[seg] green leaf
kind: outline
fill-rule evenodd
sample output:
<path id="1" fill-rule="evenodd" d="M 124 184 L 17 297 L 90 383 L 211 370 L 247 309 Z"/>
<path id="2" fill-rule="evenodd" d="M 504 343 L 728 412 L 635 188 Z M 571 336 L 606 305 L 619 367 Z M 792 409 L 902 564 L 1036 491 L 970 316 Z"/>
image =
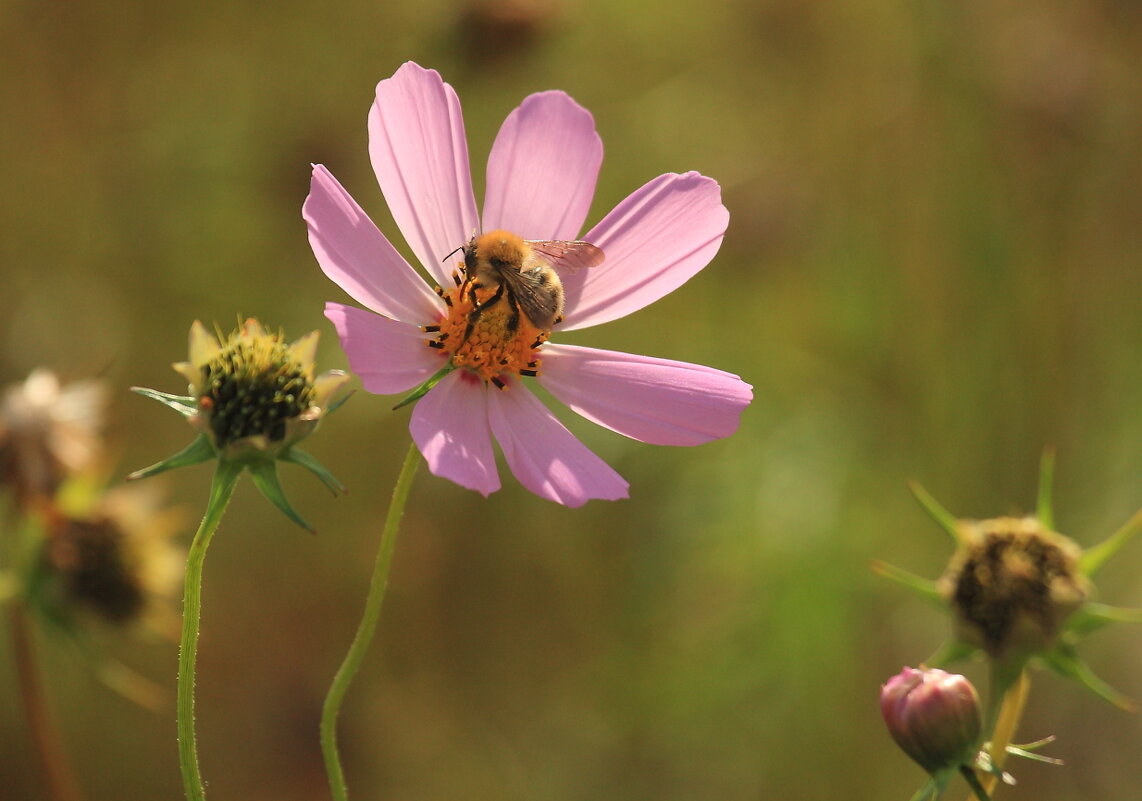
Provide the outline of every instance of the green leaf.
<path id="1" fill-rule="evenodd" d="M 1142 623 L 1142 609 L 1117 607 L 1095 602 L 1087 602 L 1067 619 L 1066 630 L 1070 633 L 1079 637 L 1087 635 L 1114 623 Z"/>
<path id="2" fill-rule="evenodd" d="M 907 485 L 915 498 L 934 521 L 948 532 L 956 543 L 960 543 L 960 536 L 958 531 L 956 518 L 948 511 L 916 481 L 912 481 Z"/>
<path id="3" fill-rule="evenodd" d="M 970 656 L 977 650 L 976 646 L 958 640 L 952 639 L 942 645 L 932 656 L 925 660 L 923 664 L 932 667 L 942 667 Z"/>
<path id="4" fill-rule="evenodd" d="M 938 590 L 936 582 L 919 576 L 901 568 L 875 559 L 870 565 L 873 572 L 879 575 L 894 581 L 915 592 L 925 600 L 944 608 L 945 604 Z"/>
<path id="5" fill-rule="evenodd" d="M 316 530 L 311 526 L 295 511 L 286 498 L 278 478 L 276 461 L 263 461 L 250 464 L 249 468 L 253 481 L 262 494 L 276 506 L 294 522 L 314 534 Z"/>
<path id="6" fill-rule="evenodd" d="M 322 465 L 311 455 L 292 446 L 280 455 L 278 459 L 299 465 L 309 470 L 315 475 L 336 495 L 347 491 L 345 485 L 333 476 L 329 470 Z"/>
<path id="7" fill-rule="evenodd" d="M 1054 475 L 1055 453 L 1053 448 L 1045 449 L 1041 458 L 1037 506 L 1037 517 L 1044 527 L 1050 530 L 1054 530 L 1053 516 L 1052 493 Z"/>
<path id="8" fill-rule="evenodd" d="M 186 417 L 190 417 L 197 412 L 198 408 L 197 400 L 191 396 L 176 395 L 142 387 L 131 387 L 131 391 L 143 396 L 157 401 L 173 409 Z"/>
<path id="9" fill-rule="evenodd" d="M 133 472 L 127 476 L 127 480 L 135 480 L 149 477 L 172 469 L 201 463 L 216 458 L 217 454 L 209 437 L 204 433 L 198 436 L 192 443 L 178 453 L 146 468 Z"/>
<path id="10" fill-rule="evenodd" d="M 1135 704 L 1127 697 L 1111 687 L 1095 675 L 1091 669 L 1081 658 L 1070 643 L 1060 642 L 1056 647 L 1042 657 L 1045 664 L 1061 676 L 1075 680 L 1100 697 L 1112 704 L 1127 711 L 1134 711 Z"/>
<path id="11" fill-rule="evenodd" d="M 398 409 L 415 401 L 427 394 L 430 390 L 455 368 L 454 364 L 449 363 L 427 380 L 394 406 L 393 410 Z"/>
<path id="12" fill-rule="evenodd" d="M 1088 577 L 1093 577 L 1112 556 L 1142 529 L 1142 509 L 1139 509 L 1121 528 L 1100 544 L 1086 550 L 1082 554 L 1079 561 L 1080 570 Z"/>
<path id="13" fill-rule="evenodd" d="M 940 778 L 932 776 L 914 795 L 910 801 L 934 801 L 941 796 L 948 783 L 948 777 L 945 776 Z"/>

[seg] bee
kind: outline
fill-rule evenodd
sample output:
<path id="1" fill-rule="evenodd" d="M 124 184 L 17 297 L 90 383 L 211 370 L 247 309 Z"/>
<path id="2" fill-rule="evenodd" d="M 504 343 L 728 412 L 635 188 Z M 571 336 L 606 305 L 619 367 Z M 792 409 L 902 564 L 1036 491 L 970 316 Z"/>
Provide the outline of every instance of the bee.
<path id="1" fill-rule="evenodd" d="M 573 271 L 596 266 L 604 261 L 604 252 L 595 245 L 582 241 L 544 240 L 526 240 L 507 231 L 496 230 L 472 237 L 462 249 L 469 294 L 478 313 L 506 300 L 511 309 L 510 328 L 516 327 L 520 311 L 539 331 L 548 332 L 561 318 L 564 305 L 564 289 L 557 270 Z M 482 301 L 477 300 L 476 289 L 493 292 Z"/>

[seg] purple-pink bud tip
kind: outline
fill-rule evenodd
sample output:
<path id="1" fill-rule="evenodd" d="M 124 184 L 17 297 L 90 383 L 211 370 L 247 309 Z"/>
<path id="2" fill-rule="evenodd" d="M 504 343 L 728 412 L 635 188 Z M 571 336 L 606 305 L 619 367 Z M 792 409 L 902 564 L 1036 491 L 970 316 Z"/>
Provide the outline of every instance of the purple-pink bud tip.
<path id="1" fill-rule="evenodd" d="M 935 669 L 906 667 L 882 686 L 880 697 L 881 710 L 891 736 L 904 751 L 930 773 L 973 762 L 978 750 L 982 727 L 979 698 L 973 686 L 964 676 Z"/>

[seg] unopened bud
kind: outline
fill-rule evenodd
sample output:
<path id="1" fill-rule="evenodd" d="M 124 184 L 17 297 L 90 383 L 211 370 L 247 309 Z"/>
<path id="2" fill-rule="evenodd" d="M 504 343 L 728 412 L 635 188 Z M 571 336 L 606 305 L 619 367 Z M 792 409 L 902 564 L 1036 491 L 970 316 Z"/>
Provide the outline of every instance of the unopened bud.
<path id="1" fill-rule="evenodd" d="M 982 727 L 979 699 L 974 687 L 964 676 L 937 669 L 915 669 L 906 667 L 882 686 L 880 698 L 881 711 L 891 736 L 906 753 L 930 773 L 971 763 L 978 753 Z"/>

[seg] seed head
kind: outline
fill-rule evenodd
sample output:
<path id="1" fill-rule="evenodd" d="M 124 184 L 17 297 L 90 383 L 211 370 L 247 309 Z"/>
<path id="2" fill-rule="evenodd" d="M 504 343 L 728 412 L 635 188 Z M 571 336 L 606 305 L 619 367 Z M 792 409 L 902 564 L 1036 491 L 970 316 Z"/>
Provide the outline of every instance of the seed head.
<path id="1" fill-rule="evenodd" d="M 965 642 L 981 648 L 995 661 L 1018 660 L 1051 648 L 1068 617 L 1083 605 L 1091 593 L 1091 585 L 1079 570 L 1080 548 L 1071 540 L 1046 528 L 1036 517 L 1004 518 L 981 521 L 959 521 L 961 543 L 938 586 L 953 611 L 957 635 Z"/>

